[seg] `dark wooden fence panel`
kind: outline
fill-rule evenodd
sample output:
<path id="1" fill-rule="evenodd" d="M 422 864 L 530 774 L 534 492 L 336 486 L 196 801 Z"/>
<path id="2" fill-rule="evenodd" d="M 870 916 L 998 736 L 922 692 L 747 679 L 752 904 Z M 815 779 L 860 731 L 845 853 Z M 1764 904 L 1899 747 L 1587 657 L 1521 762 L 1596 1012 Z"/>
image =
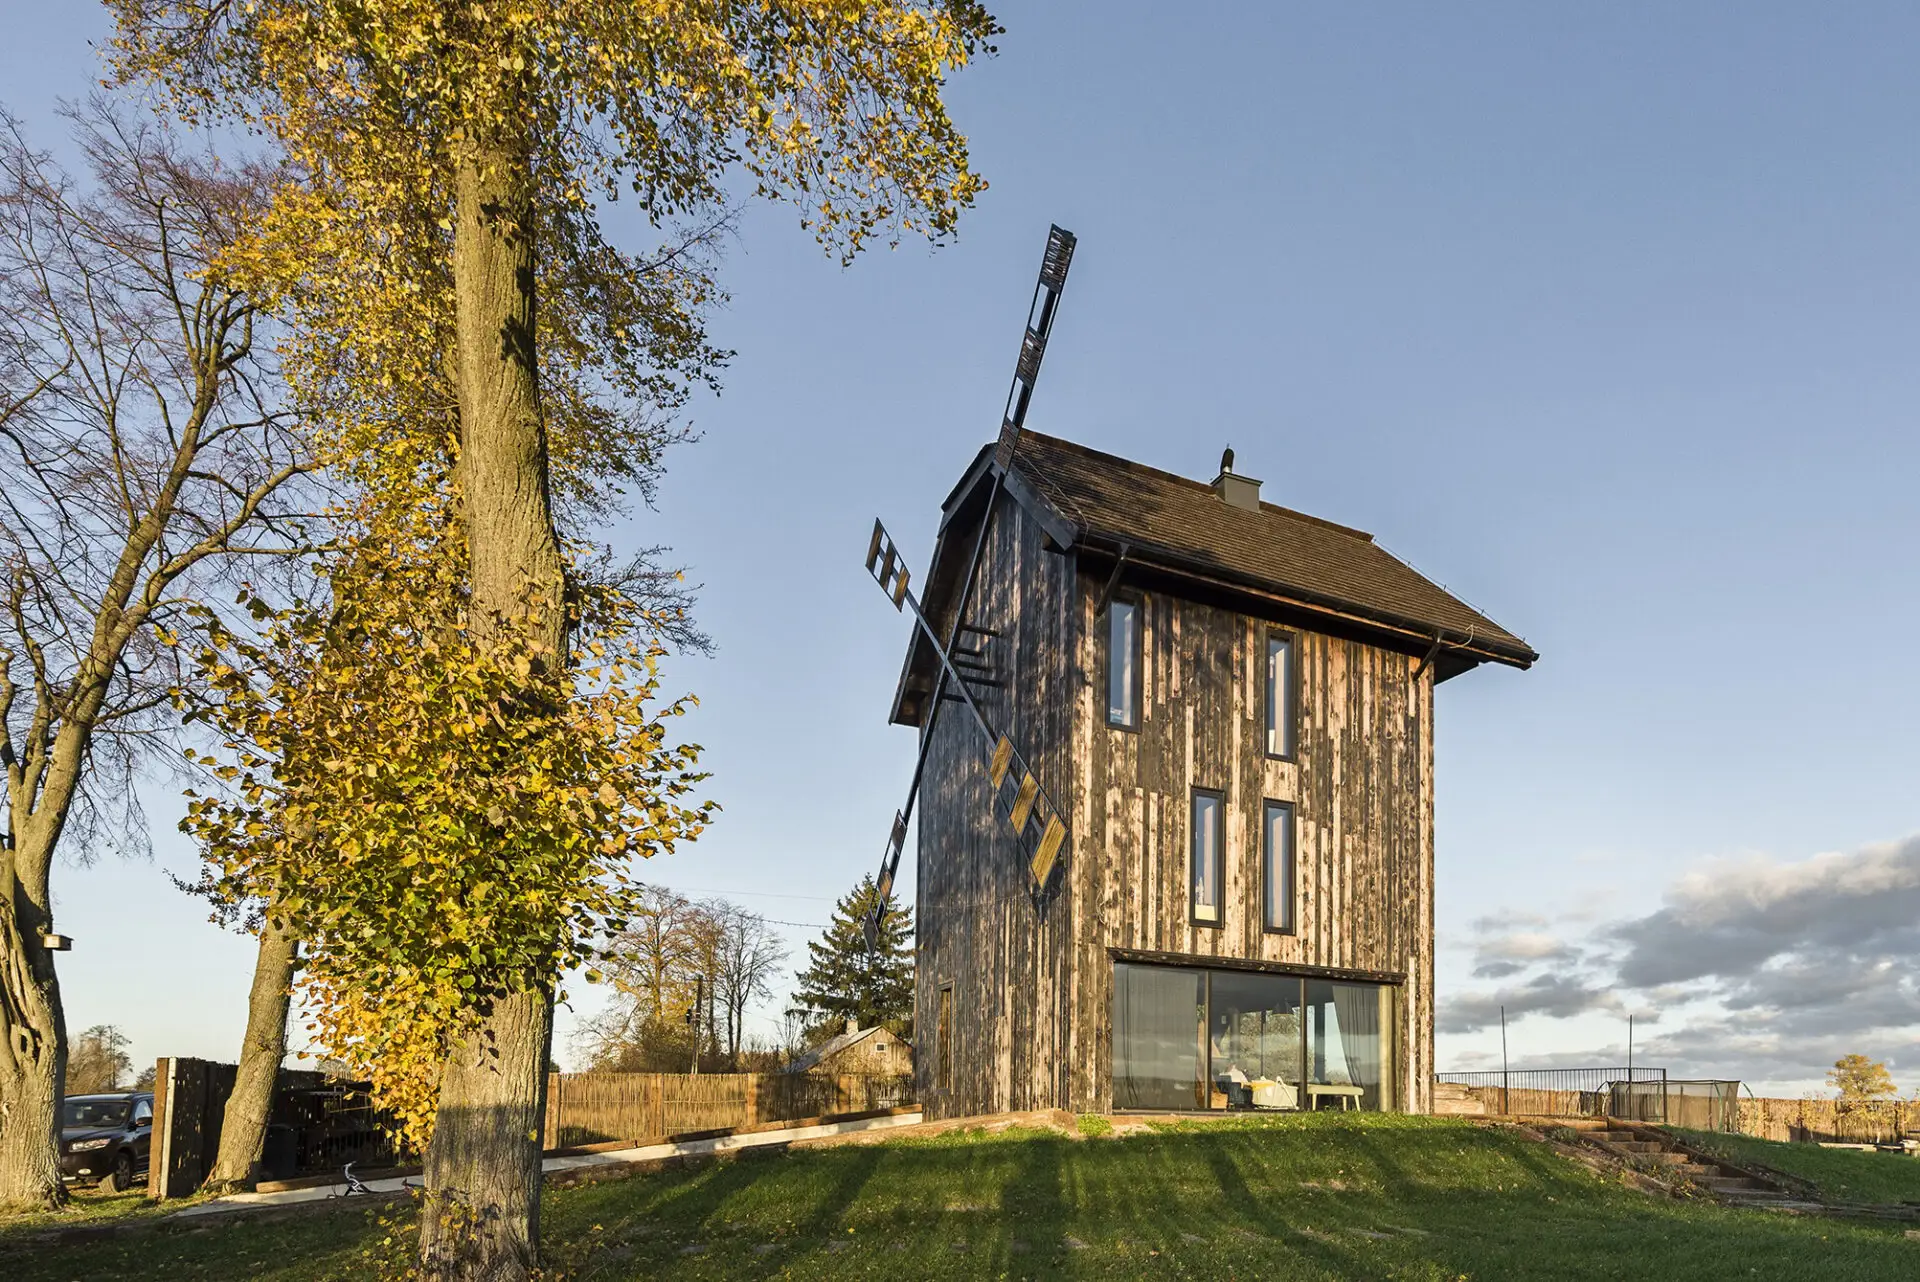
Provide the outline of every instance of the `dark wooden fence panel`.
<path id="1" fill-rule="evenodd" d="M 373 1108 L 365 1082 L 346 1082 L 318 1072 L 282 1069 L 277 1076 L 260 1178 L 275 1179 L 338 1171 L 349 1160 L 366 1169 L 390 1165 L 409 1156 L 396 1150 L 387 1121 Z M 204 1181 L 218 1151 L 225 1107 L 237 1074 L 236 1065 L 186 1058 L 163 1058 L 156 1062 L 155 1123 L 149 1164 L 148 1195 L 157 1199 L 188 1196 Z"/>
<path id="2" fill-rule="evenodd" d="M 149 1196 L 159 1199 L 188 1196 L 198 1188 L 217 1154 L 224 1103 L 232 1088 L 238 1067 L 189 1058 L 163 1058 L 156 1062 L 155 1124 L 149 1156 Z"/>

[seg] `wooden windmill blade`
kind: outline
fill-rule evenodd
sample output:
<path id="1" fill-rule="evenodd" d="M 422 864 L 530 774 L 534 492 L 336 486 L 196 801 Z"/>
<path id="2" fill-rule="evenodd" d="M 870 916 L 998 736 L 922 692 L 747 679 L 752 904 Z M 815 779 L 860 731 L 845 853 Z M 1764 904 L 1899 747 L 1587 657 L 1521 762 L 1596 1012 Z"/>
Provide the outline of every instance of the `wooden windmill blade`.
<path id="1" fill-rule="evenodd" d="M 940 663 L 928 708 L 916 765 L 905 806 L 896 813 L 878 875 L 876 906 L 862 925 L 870 949 L 877 948 L 879 918 L 894 885 L 906 834 L 923 778 L 936 720 L 952 686 L 971 714 L 986 747 L 994 807 L 1010 825 L 1025 857 L 1035 896 L 1043 892 L 1068 835 L 1064 819 L 1008 735 L 997 731 L 974 698 L 968 681 L 988 683 L 978 653 L 958 647 L 1000 491 L 1014 457 L 1077 242 L 1073 233 L 1053 224 L 1048 235 L 994 454 L 991 488 L 961 586 L 951 628 L 943 638 L 927 620 L 909 588 L 910 574 L 892 539 L 877 519 L 866 556 L 868 569 L 899 611 L 908 607 Z"/>
<path id="2" fill-rule="evenodd" d="M 998 729 L 979 703 L 957 665 L 949 644 L 936 631 L 909 587 L 909 575 L 895 544 L 878 520 L 870 542 L 868 569 L 898 609 L 909 612 L 941 665 L 935 693 L 949 685 L 968 712 L 978 733 L 991 784 L 992 806 L 1008 824 L 1028 861 L 1035 892 L 1043 890 L 1068 833 L 1059 809 L 1008 734 Z M 925 732 L 907 809 L 897 813 L 877 882 L 882 903 L 892 886 L 905 837 L 906 821 L 923 775 L 931 734 Z M 941 701 L 936 698 L 929 709 L 929 719 L 937 712 Z"/>
<path id="3" fill-rule="evenodd" d="M 1077 243 L 1077 237 L 1056 225 L 1051 225 L 1011 387 L 995 452 L 995 463 L 1002 473 L 1011 465 L 1032 393 L 1041 367 L 1055 314 Z"/>

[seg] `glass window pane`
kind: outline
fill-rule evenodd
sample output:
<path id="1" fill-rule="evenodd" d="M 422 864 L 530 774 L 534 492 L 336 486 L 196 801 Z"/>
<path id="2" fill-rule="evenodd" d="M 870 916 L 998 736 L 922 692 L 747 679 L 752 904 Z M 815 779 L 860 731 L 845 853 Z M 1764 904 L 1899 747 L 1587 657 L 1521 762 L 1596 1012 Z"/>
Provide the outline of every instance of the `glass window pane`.
<path id="1" fill-rule="evenodd" d="M 1293 709 L 1292 642 L 1289 637 L 1270 633 L 1268 637 L 1266 685 L 1266 750 L 1269 755 L 1288 757 L 1293 753 Z"/>
<path id="2" fill-rule="evenodd" d="M 1216 922 L 1220 921 L 1222 858 L 1222 803 L 1219 797 L 1204 793 L 1194 793 L 1192 800 L 1191 829 L 1192 861 L 1192 915 L 1196 921 Z"/>
<path id="3" fill-rule="evenodd" d="M 1263 925 L 1267 930 L 1290 931 L 1295 930 L 1294 915 L 1294 808 L 1291 804 L 1270 802 L 1265 807 L 1263 841 Z"/>
<path id="4" fill-rule="evenodd" d="M 1139 654 L 1140 644 L 1138 606 L 1132 602 L 1116 600 L 1109 604 L 1109 638 L 1108 661 L 1109 689 L 1109 724 L 1131 727 L 1138 724 Z"/>
<path id="5" fill-rule="evenodd" d="M 1204 972 L 1198 970 L 1116 963 L 1114 970 L 1113 1099 L 1115 1108 L 1189 1110 L 1202 1106 L 1201 1032 L 1204 1015 Z"/>
<path id="6" fill-rule="evenodd" d="M 1390 1093 L 1384 1080 L 1388 1057 L 1381 986 L 1312 980 L 1306 982 L 1307 1084 L 1305 1090 L 1307 1107 L 1379 1110 L 1390 1105 Z"/>
<path id="7" fill-rule="evenodd" d="M 1294 1111 L 1302 1107 L 1301 982 L 1298 978 L 1255 973 L 1216 971 L 1211 974 L 1209 1010 L 1209 1074 L 1212 1107 Z"/>

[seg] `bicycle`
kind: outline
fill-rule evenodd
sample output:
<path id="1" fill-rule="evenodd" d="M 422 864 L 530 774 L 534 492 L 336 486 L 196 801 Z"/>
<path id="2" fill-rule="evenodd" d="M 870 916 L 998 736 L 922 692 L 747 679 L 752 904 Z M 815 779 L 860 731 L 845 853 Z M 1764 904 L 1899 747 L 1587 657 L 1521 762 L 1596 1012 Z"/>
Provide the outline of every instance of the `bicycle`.
<path id="1" fill-rule="evenodd" d="M 343 1192 L 331 1192 L 327 1195 L 329 1199 L 343 1198 L 359 1195 L 375 1195 L 379 1192 L 355 1175 L 353 1169 L 357 1162 L 349 1161 L 341 1168 L 345 1187 Z M 425 1185 L 403 1178 L 401 1182 L 401 1191 L 420 1189 Z"/>

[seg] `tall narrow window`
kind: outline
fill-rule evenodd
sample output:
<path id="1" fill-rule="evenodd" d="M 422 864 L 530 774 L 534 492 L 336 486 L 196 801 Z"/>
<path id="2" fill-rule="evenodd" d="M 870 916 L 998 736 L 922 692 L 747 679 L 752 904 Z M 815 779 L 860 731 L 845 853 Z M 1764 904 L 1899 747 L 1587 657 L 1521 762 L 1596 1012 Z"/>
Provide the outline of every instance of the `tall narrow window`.
<path id="1" fill-rule="evenodd" d="M 952 1065 L 952 985 L 948 984 L 939 987 L 936 1039 L 936 1089 L 944 1091 L 950 1089 Z"/>
<path id="2" fill-rule="evenodd" d="M 1222 918 L 1224 870 L 1224 796 L 1220 793 L 1196 788 L 1192 795 L 1190 823 L 1191 833 L 1191 918 L 1197 924 L 1218 925 Z"/>
<path id="3" fill-rule="evenodd" d="M 1285 632 L 1269 631 L 1267 635 L 1267 663 L 1265 683 L 1265 715 L 1266 755 L 1273 757 L 1291 759 L 1294 753 L 1295 694 L 1294 663 L 1294 638 Z"/>
<path id="4" fill-rule="evenodd" d="M 1263 806 L 1262 877 L 1263 929 L 1269 932 L 1291 933 L 1295 931 L 1295 812 L 1292 803 L 1269 801 Z"/>
<path id="5" fill-rule="evenodd" d="M 1140 723 L 1141 683 L 1141 626 L 1139 605 L 1135 601 L 1116 599 L 1109 601 L 1108 612 L 1107 665 L 1109 698 L 1108 725 L 1118 728 L 1137 729 Z"/>

